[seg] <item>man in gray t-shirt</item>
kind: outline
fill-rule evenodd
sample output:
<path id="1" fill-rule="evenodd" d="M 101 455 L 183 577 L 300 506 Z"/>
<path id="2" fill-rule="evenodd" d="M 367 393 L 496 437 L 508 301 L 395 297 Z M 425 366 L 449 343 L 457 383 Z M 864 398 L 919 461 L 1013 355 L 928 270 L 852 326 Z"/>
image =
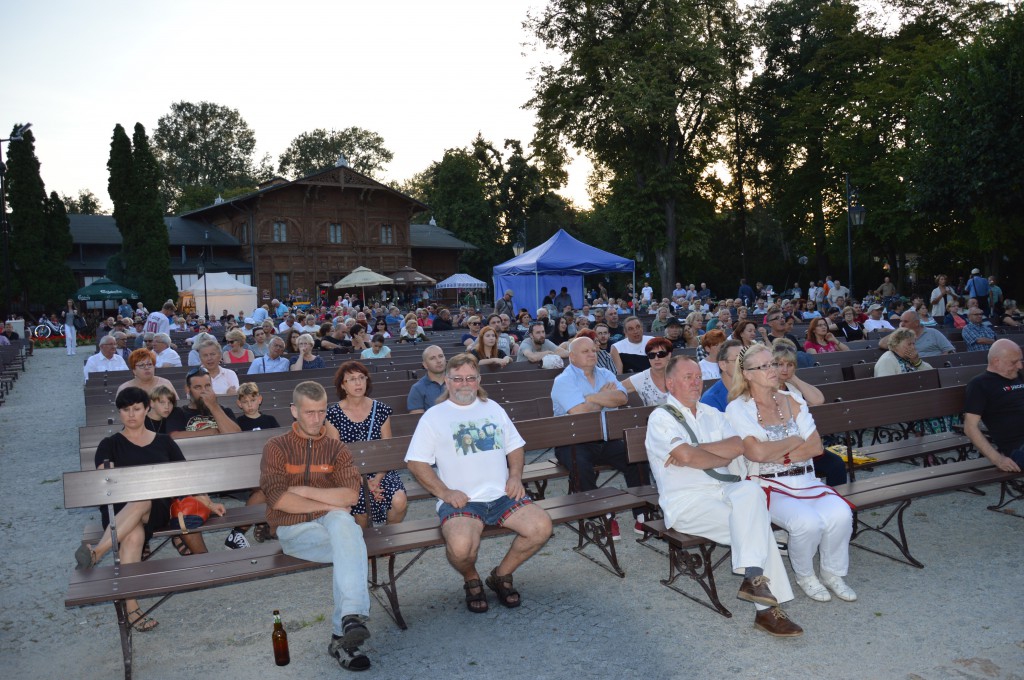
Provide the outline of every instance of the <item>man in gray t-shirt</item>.
<path id="1" fill-rule="evenodd" d="M 544 357 L 550 354 L 555 354 L 565 360 L 568 356 L 568 350 L 562 349 L 546 338 L 545 323 L 538 321 L 531 322 L 529 336 L 524 339 L 517 357 L 517 362 L 528 361 L 532 363 L 539 364 L 543 361 Z"/>
<path id="2" fill-rule="evenodd" d="M 921 325 L 919 316 L 914 310 L 908 310 L 900 316 L 900 327 L 912 330 L 917 337 L 915 343 L 919 357 L 927 357 L 953 353 L 955 349 L 950 341 L 939 331 Z M 879 342 L 879 347 L 887 350 L 889 336 L 884 336 Z"/>

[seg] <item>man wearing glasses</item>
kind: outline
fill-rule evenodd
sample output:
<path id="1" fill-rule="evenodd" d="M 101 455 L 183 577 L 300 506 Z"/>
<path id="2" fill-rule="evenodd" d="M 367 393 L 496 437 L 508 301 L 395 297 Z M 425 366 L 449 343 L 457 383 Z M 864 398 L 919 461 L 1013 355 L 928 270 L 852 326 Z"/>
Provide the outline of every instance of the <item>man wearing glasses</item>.
<path id="1" fill-rule="evenodd" d="M 522 484 L 525 442 L 503 409 L 487 396 L 479 385 L 480 377 L 476 358 L 464 352 L 452 358 L 446 365 L 444 400 L 424 413 L 417 425 L 406 455 L 409 470 L 424 487 L 439 500 L 437 508 L 447 549 L 447 559 L 464 580 L 466 608 L 474 614 L 489 610 L 483 583 L 497 594 L 499 603 L 508 608 L 518 607 L 522 600 L 513 585 L 513 572 L 540 549 L 551 535 L 552 523 L 546 512 L 531 502 Z M 504 558 L 482 583 L 476 566 L 476 559 L 482 533 L 486 525 L 504 526 L 517 534 Z"/>
<path id="2" fill-rule="evenodd" d="M 99 341 L 99 352 L 88 358 L 84 366 L 84 377 L 87 382 L 90 372 L 129 371 L 126 361 L 117 353 L 117 343 L 113 335 L 108 334 Z"/>
<path id="3" fill-rule="evenodd" d="M 987 351 L 996 340 L 995 333 L 992 328 L 983 324 L 984 315 L 982 311 L 979 307 L 972 307 L 968 312 L 968 323 L 962 330 L 962 337 L 966 344 L 967 351 Z"/>
<path id="4" fill-rule="evenodd" d="M 156 368 L 169 367 L 182 367 L 181 357 L 171 346 L 171 341 L 169 335 L 165 333 L 161 333 L 153 334 L 147 333 L 144 339 L 145 346 L 152 349 L 156 355 Z"/>
<path id="5" fill-rule="evenodd" d="M 470 332 L 463 334 L 461 339 L 464 346 L 468 349 L 474 346 L 478 340 L 481 327 L 481 318 L 478 316 L 471 316 L 467 321 L 467 326 Z"/>

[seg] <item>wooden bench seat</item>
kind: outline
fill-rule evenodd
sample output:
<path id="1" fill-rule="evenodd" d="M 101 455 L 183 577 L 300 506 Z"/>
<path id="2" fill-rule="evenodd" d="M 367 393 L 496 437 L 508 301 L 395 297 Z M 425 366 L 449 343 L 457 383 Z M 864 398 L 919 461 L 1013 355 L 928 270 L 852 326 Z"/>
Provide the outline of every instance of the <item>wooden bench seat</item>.
<path id="1" fill-rule="evenodd" d="M 282 554 L 279 543 L 267 543 L 246 549 L 225 551 L 122 565 L 116 559 L 114 564 L 73 572 L 65 602 L 67 607 L 113 602 L 117 613 L 126 678 L 132 678 L 132 629 L 127 620 L 125 599 L 159 597 L 146 611 L 147 615 L 176 593 L 266 577 L 324 565 L 316 564 Z M 260 456 L 250 455 L 113 469 L 70 472 L 64 475 L 65 504 L 68 508 L 85 507 L 254 486 L 258 483 Z M 423 551 L 443 544 L 438 520 L 433 518 L 368 529 L 364 532 L 369 556 L 374 559 L 370 582 L 371 591 L 401 628 L 407 627 L 399 605 L 397 582 Z M 625 575 L 618 563 L 607 515 L 638 507 L 644 502 L 619 489 L 607 488 L 537 501 L 558 525 L 575 525 L 578 542 L 575 551 L 621 577 Z M 395 461 L 404 456 L 406 445 L 395 439 L 360 443 L 352 453 L 360 472 L 374 472 L 396 468 Z M 610 567 L 583 551 L 593 545 L 605 555 Z M 418 551 L 407 564 L 397 569 L 397 554 Z M 376 559 L 387 559 L 386 573 L 378 573 Z M 484 535 L 491 536 L 506 532 L 501 528 L 488 528 Z M 116 545 L 116 522 L 111 525 Z"/>

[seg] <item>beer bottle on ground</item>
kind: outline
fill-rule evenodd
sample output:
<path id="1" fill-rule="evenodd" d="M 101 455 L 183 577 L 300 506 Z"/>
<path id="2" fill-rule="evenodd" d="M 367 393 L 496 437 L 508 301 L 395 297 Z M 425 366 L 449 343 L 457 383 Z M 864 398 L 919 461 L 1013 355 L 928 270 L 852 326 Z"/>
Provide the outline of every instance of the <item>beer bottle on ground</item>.
<path id="1" fill-rule="evenodd" d="M 274 621 L 272 639 L 275 662 L 278 666 L 284 666 L 289 664 L 290 658 L 287 636 L 282 623 L 279 610 L 273 610 Z"/>

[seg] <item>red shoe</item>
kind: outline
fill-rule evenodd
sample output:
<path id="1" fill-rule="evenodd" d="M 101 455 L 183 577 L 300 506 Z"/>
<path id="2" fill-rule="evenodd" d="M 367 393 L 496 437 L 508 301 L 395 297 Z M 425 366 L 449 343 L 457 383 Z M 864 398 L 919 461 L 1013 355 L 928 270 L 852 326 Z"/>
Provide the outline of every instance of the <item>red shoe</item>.
<path id="1" fill-rule="evenodd" d="M 617 541 L 621 540 L 619 526 L 616 519 L 612 518 L 610 522 L 610 530 L 611 536 L 613 541 Z"/>

